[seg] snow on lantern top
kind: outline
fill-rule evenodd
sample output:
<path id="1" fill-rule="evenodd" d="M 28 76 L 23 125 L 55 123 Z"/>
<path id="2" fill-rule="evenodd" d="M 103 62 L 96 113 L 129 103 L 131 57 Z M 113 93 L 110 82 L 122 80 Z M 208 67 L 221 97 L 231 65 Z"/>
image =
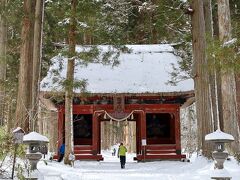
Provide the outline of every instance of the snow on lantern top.
<path id="1" fill-rule="evenodd" d="M 225 133 L 218 129 L 214 132 L 206 135 L 205 138 L 206 141 L 221 142 L 229 142 L 234 141 L 234 137 L 232 135 Z"/>
<path id="2" fill-rule="evenodd" d="M 12 133 L 13 133 L 14 141 L 15 144 L 21 144 L 23 141 L 23 137 L 25 133 L 23 129 L 19 127 L 15 128 L 17 129 L 14 129 Z"/>
<path id="3" fill-rule="evenodd" d="M 30 132 L 30 133 L 26 135 L 23 137 L 23 141 L 24 143 L 29 142 L 44 142 L 48 143 L 49 141 L 49 139 L 47 137 L 40 134 L 36 132 Z"/>
<path id="4" fill-rule="evenodd" d="M 19 132 L 24 133 L 25 133 L 23 129 L 19 127 L 18 127 L 11 132 L 16 133 L 21 133 Z"/>

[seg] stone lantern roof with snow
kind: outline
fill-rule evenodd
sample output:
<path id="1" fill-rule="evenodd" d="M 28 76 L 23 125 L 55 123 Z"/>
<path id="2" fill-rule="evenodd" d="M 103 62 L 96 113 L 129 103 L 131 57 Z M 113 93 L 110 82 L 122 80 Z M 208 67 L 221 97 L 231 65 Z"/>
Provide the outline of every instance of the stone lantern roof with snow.
<path id="1" fill-rule="evenodd" d="M 47 137 L 40 134 L 36 132 L 30 132 L 30 133 L 24 136 L 23 138 L 23 142 L 27 144 L 33 142 L 37 142 L 42 143 L 40 142 L 47 143 L 49 142 L 49 139 Z"/>
<path id="2" fill-rule="evenodd" d="M 218 129 L 216 131 L 205 136 L 205 140 L 208 141 L 217 142 L 221 142 L 225 143 L 234 141 L 234 137 L 232 135 L 225 133 Z"/>

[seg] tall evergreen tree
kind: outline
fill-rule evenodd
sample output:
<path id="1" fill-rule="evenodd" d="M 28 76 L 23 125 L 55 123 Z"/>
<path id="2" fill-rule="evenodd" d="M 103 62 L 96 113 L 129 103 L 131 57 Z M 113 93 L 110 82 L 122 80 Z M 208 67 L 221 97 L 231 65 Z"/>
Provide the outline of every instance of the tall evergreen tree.
<path id="1" fill-rule="evenodd" d="M 5 13 L 6 13 L 6 0 L 1 0 L 0 3 L 1 1 L 0 10 L 1 8 L 0 21 L 0 126 L 1 126 L 5 124 L 5 115 L 5 94 L 6 96 L 5 89 L 6 72 L 7 66 L 6 58 L 7 52 L 6 54 L 7 46 L 7 29 Z"/>
<path id="2" fill-rule="evenodd" d="M 76 14 L 77 0 L 71 0 L 71 11 L 69 27 L 69 55 L 67 67 L 66 81 L 65 82 L 67 83 L 65 89 L 65 152 L 64 163 L 66 164 L 70 164 L 69 158 L 68 158 L 70 153 L 73 152 L 73 110 L 72 106 L 73 96 L 73 91 L 74 71 L 74 67 L 76 55 L 75 49 L 76 47 Z"/>
<path id="3" fill-rule="evenodd" d="M 32 66 L 33 71 L 32 88 L 31 86 L 32 96 L 31 108 L 33 110 L 30 112 L 31 116 L 31 128 L 32 130 L 36 130 L 38 119 L 39 92 L 40 74 L 42 50 L 42 28 L 44 9 L 44 1 L 42 0 L 36 0 L 36 6 L 34 22 L 34 33 L 33 56 L 33 68 Z"/>
<path id="4" fill-rule="evenodd" d="M 234 69 L 230 68 L 226 69 L 221 68 L 221 73 L 222 87 L 221 85 L 222 93 L 223 117 L 223 129 L 224 131 L 233 135 L 235 139 L 239 139 L 240 136 L 239 131 L 239 123 L 237 117 L 237 116 L 236 87 L 235 74 Z M 230 12 L 229 0 L 218 0 L 218 10 L 219 32 L 219 38 L 220 40 L 223 44 L 224 47 L 228 41 L 232 40 L 232 34 L 231 32 L 232 30 Z M 231 145 L 231 149 L 234 153 L 239 151 L 239 142 L 237 141 Z M 220 62 L 223 63 L 227 63 L 225 62 Z"/>
<path id="5" fill-rule="evenodd" d="M 14 115 L 16 100 L 17 82 L 17 78 L 19 61 L 19 57 L 20 37 L 21 28 L 22 6 L 22 1 L 20 0 L 17 0 L 13 1 L 6 1 L 7 3 L 4 10 L 0 12 L 3 13 L 6 21 L 6 34 L 6 40 L 7 44 L 6 49 L 6 54 L 5 58 L 6 62 L 6 79 L 2 85 L 4 85 L 5 91 L 4 101 L 1 102 L 5 105 L 4 106 L 5 116 L 4 116 L 7 127 L 7 129 L 8 133 L 12 127 L 13 129 L 13 119 L 15 119 Z"/>
<path id="6" fill-rule="evenodd" d="M 16 119 L 15 126 L 22 126 L 27 133 L 30 130 L 29 123 L 29 112 L 31 111 L 30 107 L 31 103 L 31 95 L 32 73 L 32 69 L 33 37 L 33 24 L 34 16 L 35 0 L 24 0 L 24 16 L 22 24 L 22 30 L 21 37 L 22 41 L 20 55 L 19 80 L 18 78 L 18 94 L 17 98 L 16 115 Z"/>
<path id="7" fill-rule="evenodd" d="M 199 149 L 203 149 L 203 155 L 207 157 L 211 157 L 211 153 L 210 144 L 206 143 L 204 139 L 206 134 L 210 134 L 213 130 L 213 126 L 211 118 L 211 112 L 210 103 L 209 96 L 210 98 L 209 85 L 209 79 L 207 67 L 206 48 L 206 42 L 205 25 L 203 7 L 203 2 L 200 0 L 193 0 L 192 3 L 192 8 L 193 12 L 192 17 L 192 32 L 193 54 L 193 65 L 195 91 L 196 105 L 197 109 L 198 131 L 198 139 Z"/>

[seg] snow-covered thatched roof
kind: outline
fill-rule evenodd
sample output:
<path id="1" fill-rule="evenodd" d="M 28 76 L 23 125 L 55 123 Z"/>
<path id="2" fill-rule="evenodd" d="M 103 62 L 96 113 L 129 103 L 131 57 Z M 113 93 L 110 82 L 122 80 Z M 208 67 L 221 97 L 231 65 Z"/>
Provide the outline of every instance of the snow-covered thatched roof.
<path id="1" fill-rule="evenodd" d="M 74 76 L 76 80 L 87 79 L 87 85 L 86 90 L 91 93 L 153 93 L 176 92 L 193 91 L 193 80 L 190 79 L 180 82 L 175 86 L 166 83 L 171 79 L 170 74 L 173 70 L 172 67 L 173 63 L 178 68 L 178 61 L 181 59 L 174 54 L 174 48 L 169 45 L 126 45 L 132 51 L 129 53 L 121 53 L 119 57 L 120 64 L 113 67 L 110 65 L 105 65 L 97 63 L 89 63 L 88 66 L 79 64 L 75 66 L 75 71 Z M 67 59 L 62 57 L 57 56 L 52 59 L 53 65 L 51 66 L 47 75 L 41 82 L 41 91 L 49 92 L 50 91 L 63 91 L 63 87 L 60 86 L 58 82 L 59 78 L 65 78 L 66 76 Z M 110 47 L 108 46 L 98 46 L 105 51 Z M 79 45 L 76 49 L 78 52 L 83 50 Z M 80 92 L 80 89 L 76 89 L 75 92 Z M 59 69 L 59 74 L 55 72 Z"/>

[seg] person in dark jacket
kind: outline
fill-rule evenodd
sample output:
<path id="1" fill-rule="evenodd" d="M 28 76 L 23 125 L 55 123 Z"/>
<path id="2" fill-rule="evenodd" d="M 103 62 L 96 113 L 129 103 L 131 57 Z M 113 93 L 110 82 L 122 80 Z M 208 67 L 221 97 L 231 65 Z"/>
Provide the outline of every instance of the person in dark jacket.
<path id="1" fill-rule="evenodd" d="M 115 146 L 113 149 L 112 156 L 115 156 L 116 152 Z"/>
<path id="2" fill-rule="evenodd" d="M 127 149 L 124 145 L 123 147 L 123 143 L 120 143 L 120 145 L 118 151 L 118 157 L 120 157 L 120 162 L 122 170 L 123 169 L 125 168 L 126 159 L 126 155 Z"/>
<path id="3" fill-rule="evenodd" d="M 59 155 L 58 162 L 61 162 L 63 159 L 65 151 L 65 144 L 62 144 L 59 149 Z"/>

